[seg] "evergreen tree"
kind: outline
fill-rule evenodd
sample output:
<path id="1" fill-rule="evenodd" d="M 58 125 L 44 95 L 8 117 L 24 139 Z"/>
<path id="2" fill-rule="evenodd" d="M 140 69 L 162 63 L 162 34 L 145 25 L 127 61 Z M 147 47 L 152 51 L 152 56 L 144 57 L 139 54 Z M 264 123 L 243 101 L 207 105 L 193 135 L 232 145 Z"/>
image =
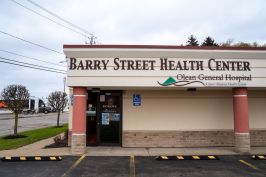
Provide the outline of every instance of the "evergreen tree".
<path id="1" fill-rule="evenodd" d="M 198 42 L 196 38 L 197 37 L 195 37 L 192 35 L 191 35 L 188 37 L 187 46 L 199 46 Z"/>
<path id="2" fill-rule="evenodd" d="M 208 36 L 201 45 L 202 46 L 219 46 L 214 40 L 214 39 L 209 36 Z"/>

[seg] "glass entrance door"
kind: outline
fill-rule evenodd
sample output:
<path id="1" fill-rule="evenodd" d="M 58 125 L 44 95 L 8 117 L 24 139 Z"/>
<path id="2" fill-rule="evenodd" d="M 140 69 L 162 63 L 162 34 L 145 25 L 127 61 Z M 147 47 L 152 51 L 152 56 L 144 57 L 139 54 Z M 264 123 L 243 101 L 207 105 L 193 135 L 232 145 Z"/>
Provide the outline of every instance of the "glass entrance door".
<path id="1" fill-rule="evenodd" d="M 104 91 L 96 92 L 88 91 L 87 117 L 87 145 L 117 145 L 121 144 L 122 120 L 122 91 Z"/>
<path id="2" fill-rule="evenodd" d="M 117 92 L 111 91 L 110 92 L 106 91 L 107 92 L 101 92 L 100 95 L 100 142 L 103 144 L 120 144 L 121 136 L 121 127 L 122 123 L 121 121 L 122 117 L 121 113 L 122 107 L 121 103 L 122 101 L 122 96 L 121 92 Z"/>

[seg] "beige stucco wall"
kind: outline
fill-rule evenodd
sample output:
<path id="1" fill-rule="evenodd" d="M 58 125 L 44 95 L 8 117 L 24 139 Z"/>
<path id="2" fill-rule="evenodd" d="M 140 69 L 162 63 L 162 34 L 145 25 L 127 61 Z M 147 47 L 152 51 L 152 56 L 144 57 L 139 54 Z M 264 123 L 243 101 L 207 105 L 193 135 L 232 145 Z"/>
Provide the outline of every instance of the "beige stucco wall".
<path id="1" fill-rule="evenodd" d="M 249 118 L 250 128 L 253 129 L 266 129 L 266 92 L 265 90 L 262 90 L 258 91 L 250 91 L 248 92 L 249 100 Z"/>
<path id="2" fill-rule="evenodd" d="M 190 92 L 183 90 L 178 90 L 174 91 L 166 90 L 157 91 L 153 90 L 141 90 L 124 91 L 123 98 L 123 130 L 192 130 L 232 130 L 234 125 L 233 118 L 233 106 L 231 89 L 226 90 L 199 90 L 195 92 Z M 266 96 L 265 91 L 258 92 L 256 91 L 250 91 L 249 94 L 250 118 L 250 129 L 266 129 Z M 132 97 L 133 93 L 137 93 L 141 94 L 142 100 L 142 106 L 133 106 L 132 101 Z"/>
<path id="3" fill-rule="evenodd" d="M 161 91 L 125 91 L 123 99 L 123 130 L 188 130 L 233 129 L 233 113 L 231 91 L 203 91 L 189 92 L 184 90 L 178 91 L 163 90 Z M 132 97 L 133 93 L 137 93 L 141 94 L 142 100 L 142 105 L 138 107 L 132 106 Z"/>

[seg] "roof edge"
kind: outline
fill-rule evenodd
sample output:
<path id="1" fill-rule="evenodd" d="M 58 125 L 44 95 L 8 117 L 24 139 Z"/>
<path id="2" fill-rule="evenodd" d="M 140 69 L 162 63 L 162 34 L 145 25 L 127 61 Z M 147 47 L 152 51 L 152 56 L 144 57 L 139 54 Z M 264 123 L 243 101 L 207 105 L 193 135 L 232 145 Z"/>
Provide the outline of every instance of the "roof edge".
<path id="1" fill-rule="evenodd" d="M 224 47 L 206 46 L 184 46 L 166 45 L 110 45 L 112 44 L 104 45 L 82 45 L 78 44 L 74 45 L 70 44 L 64 44 L 63 47 L 64 49 L 71 48 L 111 48 L 129 49 L 133 48 L 136 49 L 183 49 L 208 50 L 266 50 L 266 47 Z"/>

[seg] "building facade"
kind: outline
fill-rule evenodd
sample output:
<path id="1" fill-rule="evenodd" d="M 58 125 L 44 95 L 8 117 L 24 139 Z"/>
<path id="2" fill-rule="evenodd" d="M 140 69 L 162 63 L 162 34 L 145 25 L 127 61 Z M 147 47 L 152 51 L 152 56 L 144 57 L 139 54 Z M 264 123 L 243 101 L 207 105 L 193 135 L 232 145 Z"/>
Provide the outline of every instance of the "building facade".
<path id="1" fill-rule="evenodd" d="M 86 146 L 105 145 L 116 145 L 124 147 L 198 147 L 235 146 L 236 150 L 242 153 L 248 153 L 251 146 L 266 146 L 266 140 L 266 56 L 266 48 L 245 48 L 189 47 L 145 45 L 64 45 L 64 52 L 68 61 L 67 84 L 70 89 L 71 100 L 69 124 L 71 149 L 73 154 L 83 154 L 86 150 Z"/>

